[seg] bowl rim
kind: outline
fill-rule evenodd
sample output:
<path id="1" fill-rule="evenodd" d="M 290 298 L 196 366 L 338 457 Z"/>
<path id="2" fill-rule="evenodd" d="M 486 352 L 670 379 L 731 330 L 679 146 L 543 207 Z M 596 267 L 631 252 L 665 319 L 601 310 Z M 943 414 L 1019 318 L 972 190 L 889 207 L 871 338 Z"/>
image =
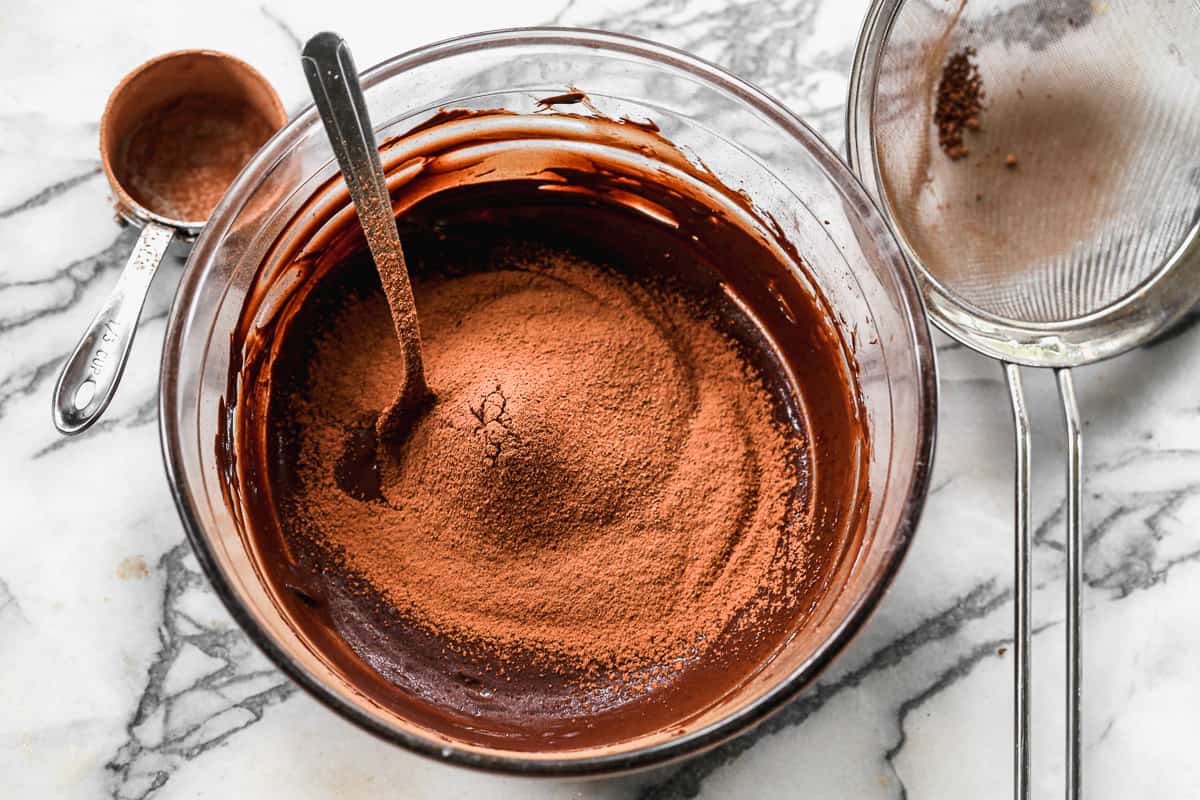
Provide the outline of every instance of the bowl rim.
<path id="1" fill-rule="evenodd" d="M 678 70 L 734 95 L 799 142 L 853 201 L 853 213 L 876 217 L 873 235 L 891 240 L 894 252 L 890 260 L 914 345 L 917 403 L 920 414 L 916 457 L 892 547 L 884 557 L 880 578 L 853 602 L 845 616 L 812 655 L 746 707 L 687 734 L 625 752 L 579 757 L 567 753 L 554 757 L 477 751 L 396 728 L 360 711 L 297 664 L 258 625 L 219 566 L 194 511 L 184 477 L 186 469 L 180 447 L 175 400 L 182 333 L 201 273 L 195 253 L 203 252 L 208 237 L 202 235 L 186 265 L 168 317 L 160 367 L 159 430 L 163 460 L 171 493 L 193 551 L 219 598 L 248 637 L 290 679 L 331 710 L 375 736 L 441 762 L 496 773 L 521 776 L 601 777 L 662 765 L 708 750 L 742 733 L 778 711 L 819 675 L 859 632 L 891 584 L 907 553 L 929 489 L 938 414 L 937 364 L 924 303 L 913 272 L 878 208 L 850 169 L 824 140 L 794 113 L 755 86 L 725 70 L 677 48 L 633 36 L 583 28 L 557 27 L 518 27 L 480 32 L 449 38 L 396 55 L 364 71 L 361 84 L 366 88 L 408 70 L 449 56 L 503 44 L 561 45 L 635 55 Z M 258 166 L 271 161 L 293 144 L 298 132 L 316 121 L 316 110 L 310 103 L 261 148 L 236 180 L 210 219 L 220 219 L 230 199 L 249 186 Z"/>

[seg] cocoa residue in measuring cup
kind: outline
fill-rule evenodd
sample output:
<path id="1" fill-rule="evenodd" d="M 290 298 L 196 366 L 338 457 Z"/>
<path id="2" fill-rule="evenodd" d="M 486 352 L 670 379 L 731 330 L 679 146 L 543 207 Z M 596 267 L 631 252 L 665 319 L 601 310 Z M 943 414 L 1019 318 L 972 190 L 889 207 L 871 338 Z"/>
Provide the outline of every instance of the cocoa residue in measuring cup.
<path id="1" fill-rule="evenodd" d="M 174 220 L 205 221 L 228 187 L 249 159 L 274 132 L 272 124 L 255 108 L 243 100 L 211 94 L 197 93 L 176 99 L 150 113 L 130 134 L 121 154 L 121 173 L 128 176 L 127 189 L 136 201 L 154 213 Z"/>

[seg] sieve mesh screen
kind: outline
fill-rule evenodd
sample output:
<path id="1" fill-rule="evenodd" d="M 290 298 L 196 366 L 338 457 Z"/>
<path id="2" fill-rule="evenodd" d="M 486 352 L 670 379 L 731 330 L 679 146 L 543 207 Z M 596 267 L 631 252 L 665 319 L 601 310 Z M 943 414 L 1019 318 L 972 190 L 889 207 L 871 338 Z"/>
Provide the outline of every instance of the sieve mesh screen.
<path id="1" fill-rule="evenodd" d="M 897 229 L 924 272 L 967 308 L 1020 323 L 1052 323 L 1078 319 L 1120 301 L 1153 276 L 1184 241 L 1200 210 L 1200 15 L 1192 2 L 1146 4 L 1131 0 L 1103 4 L 1076 0 L 977 3 L 939 0 L 914 0 L 903 5 L 881 56 L 872 122 L 878 177 Z M 940 75 L 949 55 L 973 47 L 985 94 L 979 130 L 964 133 L 969 155 L 954 161 L 940 148 L 933 118 Z"/>

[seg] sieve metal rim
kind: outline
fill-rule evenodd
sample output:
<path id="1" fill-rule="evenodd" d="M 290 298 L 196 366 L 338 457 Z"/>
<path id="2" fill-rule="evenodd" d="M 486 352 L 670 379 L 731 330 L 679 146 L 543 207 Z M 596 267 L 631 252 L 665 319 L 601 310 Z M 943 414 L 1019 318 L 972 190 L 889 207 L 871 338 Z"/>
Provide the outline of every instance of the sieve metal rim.
<path id="1" fill-rule="evenodd" d="M 1116 356 L 1149 341 L 1200 303 L 1200 218 L 1195 221 L 1174 251 L 1133 289 L 1105 306 L 1081 317 L 1051 322 L 1026 322 L 993 314 L 961 299 L 928 271 L 911 246 L 884 193 L 875 144 L 873 117 L 881 58 L 904 0 L 874 0 L 865 16 L 851 70 L 846 109 L 847 161 L 877 205 L 915 273 L 931 320 L 937 328 L 964 345 L 991 358 L 1029 367 L 1062 368 L 1081 366 Z"/>

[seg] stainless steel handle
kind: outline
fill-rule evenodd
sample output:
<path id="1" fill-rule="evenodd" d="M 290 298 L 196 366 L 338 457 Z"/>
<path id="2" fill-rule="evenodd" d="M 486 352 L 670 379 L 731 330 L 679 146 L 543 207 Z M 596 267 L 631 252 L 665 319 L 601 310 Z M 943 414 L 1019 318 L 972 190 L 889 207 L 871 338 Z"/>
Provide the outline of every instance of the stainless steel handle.
<path id="1" fill-rule="evenodd" d="M 1014 738 L 1014 797 L 1018 800 L 1028 800 L 1030 793 L 1030 751 L 1031 597 L 1031 517 L 1030 489 L 1031 433 L 1018 365 L 1004 363 L 1013 414 L 1015 439 L 1015 501 Z M 1082 453 L 1080 416 L 1069 369 L 1057 369 L 1056 375 L 1067 431 L 1066 508 L 1066 670 L 1065 798 L 1079 800 L 1081 789 L 1081 629 L 1082 543 L 1080 538 Z"/>
<path id="2" fill-rule="evenodd" d="M 323 32 L 314 36 L 305 44 L 302 55 L 303 69 L 316 105 L 355 206 L 372 256 L 378 268 L 404 358 L 405 378 L 400 401 L 391 405 L 379 424 L 384 431 L 396 429 L 404 414 L 429 397 L 421 350 L 421 340 L 414 300 L 379 152 L 352 56 L 344 40 L 333 32 Z"/>
<path id="3" fill-rule="evenodd" d="M 97 421 L 110 403 L 123 372 L 137 328 L 138 320 L 152 281 L 174 235 L 174 229 L 154 222 L 147 222 L 109 298 L 90 324 L 76 348 L 68 358 L 56 384 L 53 397 L 53 422 L 62 434 L 71 435 L 81 433 Z"/>
<path id="4" fill-rule="evenodd" d="M 335 33 L 323 32 L 312 37 L 305 45 L 302 55 L 303 68 L 318 110 L 358 213 L 362 216 L 369 243 L 372 237 L 399 239 L 391 210 L 385 177 L 353 59 L 344 41 Z"/>
<path id="5" fill-rule="evenodd" d="M 1028 800 L 1030 776 L 1030 736 L 1031 618 L 1031 514 L 1030 491 L 1031 435 L 1019 366 L 1005 362 L 1004 367 L 1013 413 L 1015 441 L 1015 502 L 1014 507 L 1015 543 L 1014 680 L 1014 797 L 1018 800 Z"/>
<path id="6" fill-rule="evenodd" d="M 1080 597 L 1082 584 L 1082 544 L 1080 536 L 1080 522 L 1082 470 L 1082 442 L 1080 418 L 1071 375 L 1069 369 L 1058 369 L 1056 373 L 1060 397 L 1062 402 L 1067 433 L 1066 532 L 1066 693 L 1066 800 L 1078 800 L 1081 792 L 1081 674 L 1082 670 Z"/>

